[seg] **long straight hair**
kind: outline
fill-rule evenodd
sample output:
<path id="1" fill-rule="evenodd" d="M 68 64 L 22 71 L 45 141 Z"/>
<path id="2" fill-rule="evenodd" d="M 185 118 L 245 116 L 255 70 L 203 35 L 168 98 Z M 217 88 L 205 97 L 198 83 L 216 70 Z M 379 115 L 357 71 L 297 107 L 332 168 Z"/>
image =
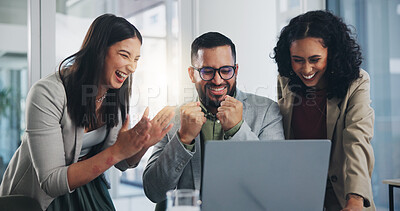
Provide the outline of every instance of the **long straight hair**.
<path id="1" fill-rule="evenodd" d="M 76 125 L 84 127 L 95 128 L 99 120 L 96 116 L 96 98 L 98 90 L 99 81 L 101 76 L 105 74 L 105 60 L 109 47 L 114 44 L 125 39 L 137 37 L 142 44 L 142 36 L 135 26 L 134 26 L 125 19 L 111 14 L 105 14 L 96 18 L 91 25 L 78 52 L 64 59 L 59 66 L 59 74 L 66 90 L 68 114 Z M 118 110 L 121 110 L 122 121 L 124 121 L 129 110 L 129 101 L 131 90 L 131 76 L 129 76 L 120 89 L 109 89 L 103 104 L 105 110 L 101 117 L 106 124 L 108 128 L 118 125 L 119 121 Z"/>

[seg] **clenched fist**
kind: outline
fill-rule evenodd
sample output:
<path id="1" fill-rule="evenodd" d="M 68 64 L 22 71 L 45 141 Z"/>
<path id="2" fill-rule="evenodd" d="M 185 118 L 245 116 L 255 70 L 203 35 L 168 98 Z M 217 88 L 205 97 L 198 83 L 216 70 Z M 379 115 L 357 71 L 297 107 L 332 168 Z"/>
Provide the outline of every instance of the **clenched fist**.
<path id="1" fill-rule="evenodd" d="M 242 119 L 243 109 L 243 103 L 233 97 L 229 96 L 225 96 L 225 100 L 221 102 L 221 106 L 216 110 L 218 111 L 216 115 L 216 116 L 220 121 L 222 127 L 224 131 L 228 131 L 229 130 L 239 123 Z"/>
<path id="2" fill-rule="evenodd" d="M 180 138 L 182 142 L 186 144 L 190 144 L 195 137 L 199 134 L 203 125 L 206 121 L 206 119 L 203 112 L 202 111 L 200 106 L 200 102 L 192 102 L 185 105 L 184 105 L 180 108 L 180 112 L 181 124 L 180 128 L 178 132 Z"/>

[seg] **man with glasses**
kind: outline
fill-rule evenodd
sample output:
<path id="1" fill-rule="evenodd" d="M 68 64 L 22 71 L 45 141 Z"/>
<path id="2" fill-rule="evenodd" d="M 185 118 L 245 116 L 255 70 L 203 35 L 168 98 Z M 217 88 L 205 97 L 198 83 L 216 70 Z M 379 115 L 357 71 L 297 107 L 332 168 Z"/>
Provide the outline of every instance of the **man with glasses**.
<path id="1" fill-rule="evenodd" d="M 149 160 L 143 175 L 143 184 L 146 195 L 149 199 L 157 204 L 156 210 L 165 210 L 165 203 L 161 203 L 166 199 L 166 191 L 173 189 L 201 189 L 202 163 L 204 155 L 202 148 L 207 140 L 220 140 L 224 141 L 233 140 L 284 140 L 281 114 L 277 103 L 267 98 L 242 92 L 236 88 L 236 80 L 239 68 L 236 62 L 236 55 L 235 46 L 229 38 L 217 32 L 209 32 L 200 36 L 193 41 L 191 48 L 191 65 L 188 69 L 189 77 L 195 85 L 198 95 L 198 101 L 188 103 L 180 107 L 176 114 L 174 125 L 164 139 L 154 146 L 153 153 Z"/>

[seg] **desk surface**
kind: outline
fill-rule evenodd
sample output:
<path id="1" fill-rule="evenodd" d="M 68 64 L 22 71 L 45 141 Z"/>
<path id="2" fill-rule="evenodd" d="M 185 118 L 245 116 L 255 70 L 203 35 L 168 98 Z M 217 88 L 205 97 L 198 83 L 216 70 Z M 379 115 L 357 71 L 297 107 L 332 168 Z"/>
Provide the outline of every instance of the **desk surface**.
<path id="1" fill-rule="evenodd" d="M 385 184 L 393 185 L 398 186 L 400 186 L 400 179 L 390 179 L 386 180 L 381 181 Z"/>

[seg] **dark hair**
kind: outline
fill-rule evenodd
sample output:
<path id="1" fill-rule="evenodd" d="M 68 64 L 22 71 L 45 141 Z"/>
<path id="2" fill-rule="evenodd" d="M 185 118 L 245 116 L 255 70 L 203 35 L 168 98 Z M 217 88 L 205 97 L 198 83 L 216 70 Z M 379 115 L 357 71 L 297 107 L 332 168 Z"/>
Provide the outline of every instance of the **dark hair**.
<path id="1" fill-rule="evenodd" d="M 236 52 L 234 43 L 229 38 L 222 34 L 218 32 L 207 32 L 209 33 L 205 33 L 198 37 L 194 40 L 191 46 L 191 58 L 192 66 L 194 62 L 198 55 L 198 51 L 203 48 L 211 48 L 228 45 L 231 47 L 232 56 L 235 64 L 236 62 Z"/>
<path id="2" fill-rule="evenodd" d="M 274 49 L 274 58 L 277 64 L 280 76 L 288 77 L 290 86 L 292 90 L 298 93 L 307 89 L 299 77 L 292 70 L 290 54 L 290 48 L 293 41 L 308 37 L 319 38 L 323 39 L 323 46 L 328 48 L 328 55 L 327 68 L 325 72 L 325 77 L 327 81 L 327 96 L 329 100 L 333 97 L 343 98 L 346 94 L 348 88 L 353 81 L 360 77 L 360 66 L 362 62 L 362 57 L 360 47 L 356 42 L 355 38 L 352 37 L 352 33 L 348 26 L 338 17 L 327 11 L 311 11 L 293 18 L 288 25 L 283 28 L 276 46 Z"/>
<path id="3" fill-rule="evenodd" d="M 68 112 L 72 120 L 76 125 L 94 128 L 98 120 L 95 114 L 96 107 L 95 103 L 100 77 L 104 74 L 105 64 L 105 59 L 110 46 L 120 41 L 130 38 L 137 37 L 142 44 L 142 38 L 140 32 L 130 23 L 126 19 L 110 14 L 105 14 L 96 18 L 90 26 L 79 51 L 63 60 L 59 67 L 59 73 L 64 85 L 66 91 Z M 102 117 L 106 123 L 108 128 L 117 125 L 119 121 L 118 110 L 121 109 L 122 121 L 124 121 L 129 110 L 129 99 L 131 87 L 131 76 L 129 76 L 120 89 L 109 89 L 104 103 L 107 103 Z"/>

